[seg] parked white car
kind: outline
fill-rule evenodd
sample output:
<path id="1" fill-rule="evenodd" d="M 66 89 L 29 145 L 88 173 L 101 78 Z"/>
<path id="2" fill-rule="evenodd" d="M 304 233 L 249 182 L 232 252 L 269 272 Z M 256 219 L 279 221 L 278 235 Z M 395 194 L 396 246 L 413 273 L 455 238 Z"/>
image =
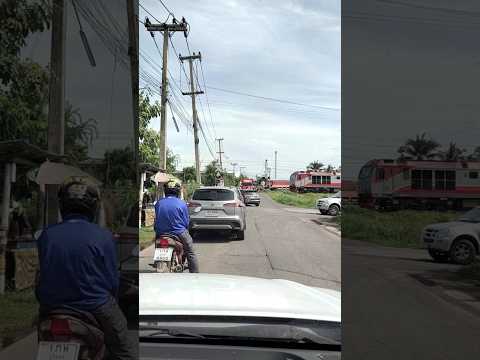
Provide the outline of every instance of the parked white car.
<path id="1" fill-rule="evenodd" d="M 423 230 L 421 240 L 425 248 L 427 248 L 430 255 L 435 261 L 451 261 L 458 264 L 471 264 L 479 253 L 480 243 L 480 207 L 476 207 L 463 215 L 456 221 L 434 224 L 426 226 Z"/>
<path id="2" fill-rule="evenodd" d="M 328 197 L 321 198 L 317 200 L 317 207 L 319 210 L 321 214 L 325 215 L 327 214 L 332 216 L 336 216 L 340 213 L 341 209 L 341 191 L 338 192 Z"/>

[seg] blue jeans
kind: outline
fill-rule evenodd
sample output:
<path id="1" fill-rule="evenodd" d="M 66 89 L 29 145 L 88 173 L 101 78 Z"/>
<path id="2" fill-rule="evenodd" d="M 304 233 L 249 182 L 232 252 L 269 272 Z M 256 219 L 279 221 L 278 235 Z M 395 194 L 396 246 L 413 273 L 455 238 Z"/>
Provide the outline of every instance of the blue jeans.
<path id="1" fill-rule="evenodd" d="M 191 236 L 188 231 L 189 230 L 185 230 L 182 234 L 178 235 L 183 245 L 184 251 L 185 251 L 188 262 L 188 266 L 190 274 L 191 273 L 198 273 L 199 271 L 198 260 L 194 251 L 193 246 L 193 240 Z"/>

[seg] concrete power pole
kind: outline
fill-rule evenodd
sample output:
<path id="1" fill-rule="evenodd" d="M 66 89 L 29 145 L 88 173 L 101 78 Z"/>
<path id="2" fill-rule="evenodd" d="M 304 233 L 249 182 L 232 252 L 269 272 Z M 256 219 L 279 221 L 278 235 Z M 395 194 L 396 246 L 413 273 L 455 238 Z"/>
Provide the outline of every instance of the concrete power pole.
<path id="1" fill-rule="evenodd" d="M 219 155 L 220 170 L 221 169 L 223 169 L 222 162 L 222 154 L 224 153 L 221 149 L 221 141 L 225 140 L 222 138 L 220 138 L 215 140 L 218 141 L 219 145 L 219 151 L 217 152 Z"/>
<path id="2" fill-rule="evenodd" d="M 66 17 L 64 5 L 64 0 L 53 0 L 52 5 L 51 42 L 49 94 L 48 119 L 48 135 L 47 142 L 49 151 L 60 155 L 64 155 L 64 119 L 65 107 L 64 103 L 65 81 L 65 47 L 66 25 Z M 44 215 L 44 224 L 50 224 L 58 223 L 59 218 L 59 206 L 57 197 L 58 185 L 46 184 L 46 212 Z"/>
<path id="3" fill-rule="evenodd" d="M 127 0 L 127 8 L 129 40 L 129 47 L 128 52 L 130 59 L 130 64 L 131 86 L 133 107 L 134 145 L 134 158 L 135 164 L 138 164 L 139 127 L 139 95 L 138 54 L 138 50 L 137 46 L 138 42 L 138 18 L 135 13 L 135 4 L 138 8 L 138 1 L 134 0 Z M 140 178 L 140 173 L 137 166 L 136 177 L 137 175 L 137 182 Z"/>
<path id="4" fill-rule="evenodd" d="M 157 24 L 151 24 L 148 18 L 145 21 L 145 27 L 153 36 L 153 32 L 163 32 L 163 47 L 162 76 L 161 109 L 160 138 L 159 161 L 159 167 L 166 171 L 167 164 L 166 149 L 166 115 L 167 93 L 167 78 L 168 44 L 170 32 L 177 32 L 179 31 L 187 33 L 187 23 L 183 21 L 179 24 L 176 19 L 172 19 L 172 24 L 163 23 Z"/>
<path id="5" fill-rule="evenodd" d="M 275 162 L 274 167 L 275 165 L 274 170 L 274 177 L 276 181 L 277 177 L 277 151 L 275 151 Z"/>
<path id="6" fill-rule="evenodd" d="M 193 60 L 197 59 L 201 61 L 201 54 L 200 52 L 197 54 L 193 53 L 193 55 L 187 56 L 179 56 L 179 58 L 183 63 L 184 59 L 189 61 L 190 78 L 190 92 L 182 92 L 183 95 L 191 95 L 192 103 L 192 110 L 193 122 L 194 136 L 195 156 L 196 176 L 196 180 L 199 185 L 201 183 L 200 162 L 199 149 L 198 126 L 198 117 L 196 109 L 196 105 L 195 96 L 198 94 L 203 94 L 203 91 L 197 91 L 195 88 L 195 79 L 193 73 Z"/>

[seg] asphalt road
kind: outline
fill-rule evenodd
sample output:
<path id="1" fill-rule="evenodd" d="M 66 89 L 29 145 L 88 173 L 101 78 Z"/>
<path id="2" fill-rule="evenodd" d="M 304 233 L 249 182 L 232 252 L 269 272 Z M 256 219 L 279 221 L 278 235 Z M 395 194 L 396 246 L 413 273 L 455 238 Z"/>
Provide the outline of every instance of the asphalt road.
<path id="1" fill-rule="evenodd" d="M 261 206 L 247 206 L 247 228 L 244 240 L 235 240 L 224 234 L 206 232 L 195 239 L 195 250 L 199 258 L 201 272 L 209 273 L 243 275 L 270 278 L 280 278 L 296 281 L 304 284 L 340 290 L 341 286 L 341 241 L 339 235 L 318 223 L 324 216 L 320 215 L 317 210 L 300 209 L 289 207 L 273 202 L 267 195 L 261 194 Z M 140 260 L 140 271 L 153 271 L 151 265 L 153 254 L 153 246 L 143 251 Z"/>
<path id="2" fill-rule="evenodd" d="M 363 242 L 342 239 L 343 289 L 342 294 L 343 344 L 342 357 L 350 359 L 389 360 L 420 359 L 475 359 L 480 353 L 480 288 L 473 282 L 459 280 L 453 277 L 459 268 L 459 265 L 434 263 L 425 250 L 388 248 L 373 245 Z"/>

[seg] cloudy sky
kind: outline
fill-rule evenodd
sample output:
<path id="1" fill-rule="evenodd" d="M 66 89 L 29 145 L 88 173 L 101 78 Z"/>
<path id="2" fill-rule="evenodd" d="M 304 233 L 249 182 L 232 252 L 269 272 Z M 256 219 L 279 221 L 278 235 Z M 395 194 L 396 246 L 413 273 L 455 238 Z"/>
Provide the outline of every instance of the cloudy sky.
<path id="1" fill-rule="evenodd" d="M 201 51 L 206 90 L 206 95 L 199 95 L 197 108 L 207 142 L 200 133 L 200 153 L 203 166 L 212 160 L 219 146 L 214 138 L 223 138 L 224 166 L 231 170 L 231 163 L 237 163 L 237 175 L 240 166 L 244 167 L 244 173 L 253 176 L 262 174 L 266 158 L 274 176 L 274 150 L 278 151 L 278 179 L 287 179 L 292 172 L 303 168 L 311 161 L 318 160 L 326 164 L 340 165 L 340 138 L 341 134 L 340 113 L 340 44 L 340 1 L 302 1 L 284 0 L 278 1 L 244 0 L 240 1 L 194 0 L 173 1 L 165 0 L 165 4 L 179 20 L 184 16 L 190 25 L 189 44 L 192 52 Z M 185 120 L 177 119 L 181 132 L 176 132 L 169 108 L 168 117 L 167 146 L 180 156 L 179 167 L 194 165 L 193 135 Z M 170 46 L 168 67 L 175 85 L 169 86 L 172 93 L 171 101 L 185 114 L 184 118 L 191 119 L 191 98 L 181 95 L 178 87 L 187 92 L 188 80 L 182 72 L 174 51 Z M 161 55 L 150 35 L 140 23 L 139 32 L 142 70 L 160 81 Z M 146 15 L 154 22 L 152 16 L 164 22 L 169 14 L 158 0 L 140 0 L 139 18 L 143 21 Z M 183 33 L 174 33 L 171 38 L 176 52 L 184 55 L 188 53 Z M 144 81 L 139 86 L 152 88 L 152 97 L 158 98 L 155 81 Z M 214 88 L 280 100 L 272 101 L 218 90 Z M 205 90 L 200 68 L 198 68 L 200 87 Z M 152 121 L 152 128 L 159 129 L 159 118 Z M 157 32 L 156 39 L 161 50 L 162 35 Z M 214 155 L 210 153 L 206 141 Z M 150 65 L 144 61 L 149 58 Z"/>
<path id="2" fill-rule="evenodd" d="M 406 140 L 424 132 L 441 144 L 444 151 L 451 141 L 467 150 L 467 154 L 480 144 L 478 140 L 480 133 L 478 90 L 480 79 L 480 49 L 478 45 L 480 2 L 473 0 L 450 1 L 420 0 L 367 0 L 361 1 L 349 0 L 343 2 L 342 15 L 342 167 L 344 178 L 356 178 L 360 167 L 368 160 L 378 158 L 394 158 L 398 156 L 397 150 Z"/>

